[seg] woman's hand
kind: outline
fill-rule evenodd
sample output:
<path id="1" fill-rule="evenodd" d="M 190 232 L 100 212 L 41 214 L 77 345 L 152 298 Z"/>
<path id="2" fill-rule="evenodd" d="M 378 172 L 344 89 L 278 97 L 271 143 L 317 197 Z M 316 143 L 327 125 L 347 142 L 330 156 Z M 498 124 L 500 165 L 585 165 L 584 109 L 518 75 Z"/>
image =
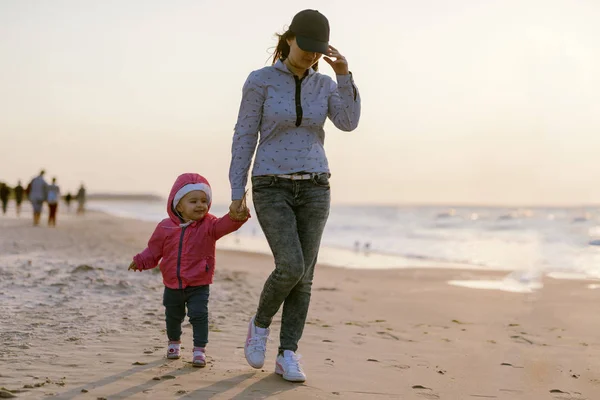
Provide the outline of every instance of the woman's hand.
<path id="1" fill-rule="evenodd" d="M 237 211 L 231 211 L 231 207 L 230 210 L 229 215 L 232 220 L 240 222 L 240 221 L 244 221 L 248 218 L 249 214 L 249 211 L 247 207 L 244 207 L 240 206 L 240 207 L 235 210 Z M 232 203 L 232 207 L 233 205 L 235 203 Z"/>
<path id="2" fill-rule="evenodd" d="M 232 220 L 237 221 L 242 221 L 248 219 L 249 211 L 246 205 L 246 200 L 247 190 L 242 199 L 238 200 L 233 200 L 229 208 L 229 215 Z"/>
<path id="3" fill-rule="evenodd" d="M 141 271 L 141 269 L 139 268 L 135 262 L 136 261 L 132 261 L 128 269 L 128 270 Z"/>
<path id="4" fill-rule="evenodd" d="M 240 200 L 234 200 L 232 201 L 230 206 L 229 209 L 230 214 L 237 214 L 238 210 L 239 209 L 240 209 L 242 202 L 241 198 Z"/>
<path id="5" fill-rule="evenodd" d="M 348 63 L 346 59 L 337 49 L 330 45 L 328 53 L 323 58 L 333 69 L 336 75 L 345 75 L 349 74 L 349 70 Z M 332 56 L 335 60 L 331 58 Z"/>

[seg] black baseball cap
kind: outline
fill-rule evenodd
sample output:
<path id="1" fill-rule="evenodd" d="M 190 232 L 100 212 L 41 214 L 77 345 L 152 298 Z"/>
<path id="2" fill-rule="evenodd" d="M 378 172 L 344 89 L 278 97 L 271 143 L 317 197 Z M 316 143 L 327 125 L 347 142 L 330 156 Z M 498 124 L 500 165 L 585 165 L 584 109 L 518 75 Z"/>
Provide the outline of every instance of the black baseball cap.
<path id="1" fill-rule="evenodd" d="M 330 30 L 329 23 L 326 17 L 316 10 L 307 9 L 296 14 L 293 19 L 289 29 L 296 37 L 296 42 L 301 49 L 308 52 L 314 52 L 323 54 L 327 54 L 329 46 L 329 40 Z"/>

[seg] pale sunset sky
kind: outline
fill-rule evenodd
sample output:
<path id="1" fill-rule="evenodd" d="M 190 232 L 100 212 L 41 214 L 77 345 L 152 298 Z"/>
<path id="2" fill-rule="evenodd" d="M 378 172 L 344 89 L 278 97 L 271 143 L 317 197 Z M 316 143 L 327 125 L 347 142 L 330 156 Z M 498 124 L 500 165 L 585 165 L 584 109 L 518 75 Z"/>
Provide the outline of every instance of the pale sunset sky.
<path id="1" fill-rule="evenodd" d="M 295 2 L 274 1 L 128 0 L 0 0 L 0 179 L 14 186 L 19 178 L 25 183 L 43 167 L 50 177 L 57 176 L 63 191 L 76 189 L 82 180 L 91 192 L 137 192 L 166 196 L 176 176 L 184 172 L 200 172 L 211 181 L 216 202 L 228 203 L 230 191 L 228 179 L 231 139 L 241 96 L 241 88 L 249 73 L 270 63 L 269 54 L 275 44 L 274 33 L 283 31 L 298 10 L 316 8 L 329 18 L 332 43 L 346 56 L 363 99 L 360 128 L 348 134 L 327 123 L 326 148 L 330 163 L 333 201 L 339 203 L 422 203 L 511 205 L 600 203 L 600 2 L 596 0 L 391 0 L 353 1 L 330 0 Z M 322 61 L 321 72 L 332 75 L 332 69 Z"/>

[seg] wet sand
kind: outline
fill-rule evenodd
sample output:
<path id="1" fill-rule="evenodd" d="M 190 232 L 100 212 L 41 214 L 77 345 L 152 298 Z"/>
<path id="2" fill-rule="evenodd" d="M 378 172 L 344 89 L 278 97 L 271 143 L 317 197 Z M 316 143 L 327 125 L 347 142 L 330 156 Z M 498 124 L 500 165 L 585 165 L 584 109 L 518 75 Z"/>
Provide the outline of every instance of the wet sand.
<path id="1" fill-rule="evenodd" d="M 274 265 L 269 256 L 233 251 L 218 251 L 217 272 L 210 299 L 210 334 L 207 348 L 208 364 L 203 370 L 191 367 L 191 326 L 184 324 L 182 360 L 166 360 L 161 278 L 158 270 L 135 273 L 126 270 L 132 256 L 143 248 L 156 224 L 90 213 L 82 217 L 59 214 L 57 228 L 31 227 L 28 214 L 18 220 L 12 210 L 0 220 L 0 388 L 0 397 L 13 395 L 20 399 L 36 399 L 51 396 L 58 399 L 266 399 L 600 399 L 600 290 L 587 289 L 588 282 L 545 279 L 543 289 L 526 294 L 464 288 L 447 285 L 448 280 L 497 279 L 506 273 L 440 269 L 354 270 L 318 266 L 307 325 L 299 349 L 308 379 L 305 384 L 289 384 L 273 373 L 279 330 L 278 316 L 275 322 L 264 369 L 255 371 L 246 364 L 242 350 L 249 318 L 254 312 L 262 285 Z"/>

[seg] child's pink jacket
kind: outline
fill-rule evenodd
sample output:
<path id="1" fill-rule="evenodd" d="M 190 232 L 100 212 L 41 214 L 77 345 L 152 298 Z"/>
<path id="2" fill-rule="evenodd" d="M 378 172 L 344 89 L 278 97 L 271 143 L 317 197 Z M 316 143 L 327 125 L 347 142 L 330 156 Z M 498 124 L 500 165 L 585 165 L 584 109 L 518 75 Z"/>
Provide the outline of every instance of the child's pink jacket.
<path id="1" fill-rule="evenodd" d="M 134 260 L 139 269 L 151 269 L 157 266 L 160 260 L 160 268 L 163 278 L 164 285 L 172 289 L 181 289 L 191 286 L 199 286 L 212 284 L 215 268 L 215 257 L 216 241 L 223 236 L 239 229 L 247 220 L 241 221 L 234 221 L 228 215 L 218 218 L 208 212 L 201 221 L 195 221 L 186 226 L 173 209 L 172 204 L 175 195 L 179 189 L 188 184 L 199 183 L 209 184 L 207 180 L 198 174 L 188 173 L 179 176 L 173 186 L 168 199 L 167 208 L 169 218 L 165 219 L 159 223 L 151 237 L 145 250 L 135 256 Z"/>

